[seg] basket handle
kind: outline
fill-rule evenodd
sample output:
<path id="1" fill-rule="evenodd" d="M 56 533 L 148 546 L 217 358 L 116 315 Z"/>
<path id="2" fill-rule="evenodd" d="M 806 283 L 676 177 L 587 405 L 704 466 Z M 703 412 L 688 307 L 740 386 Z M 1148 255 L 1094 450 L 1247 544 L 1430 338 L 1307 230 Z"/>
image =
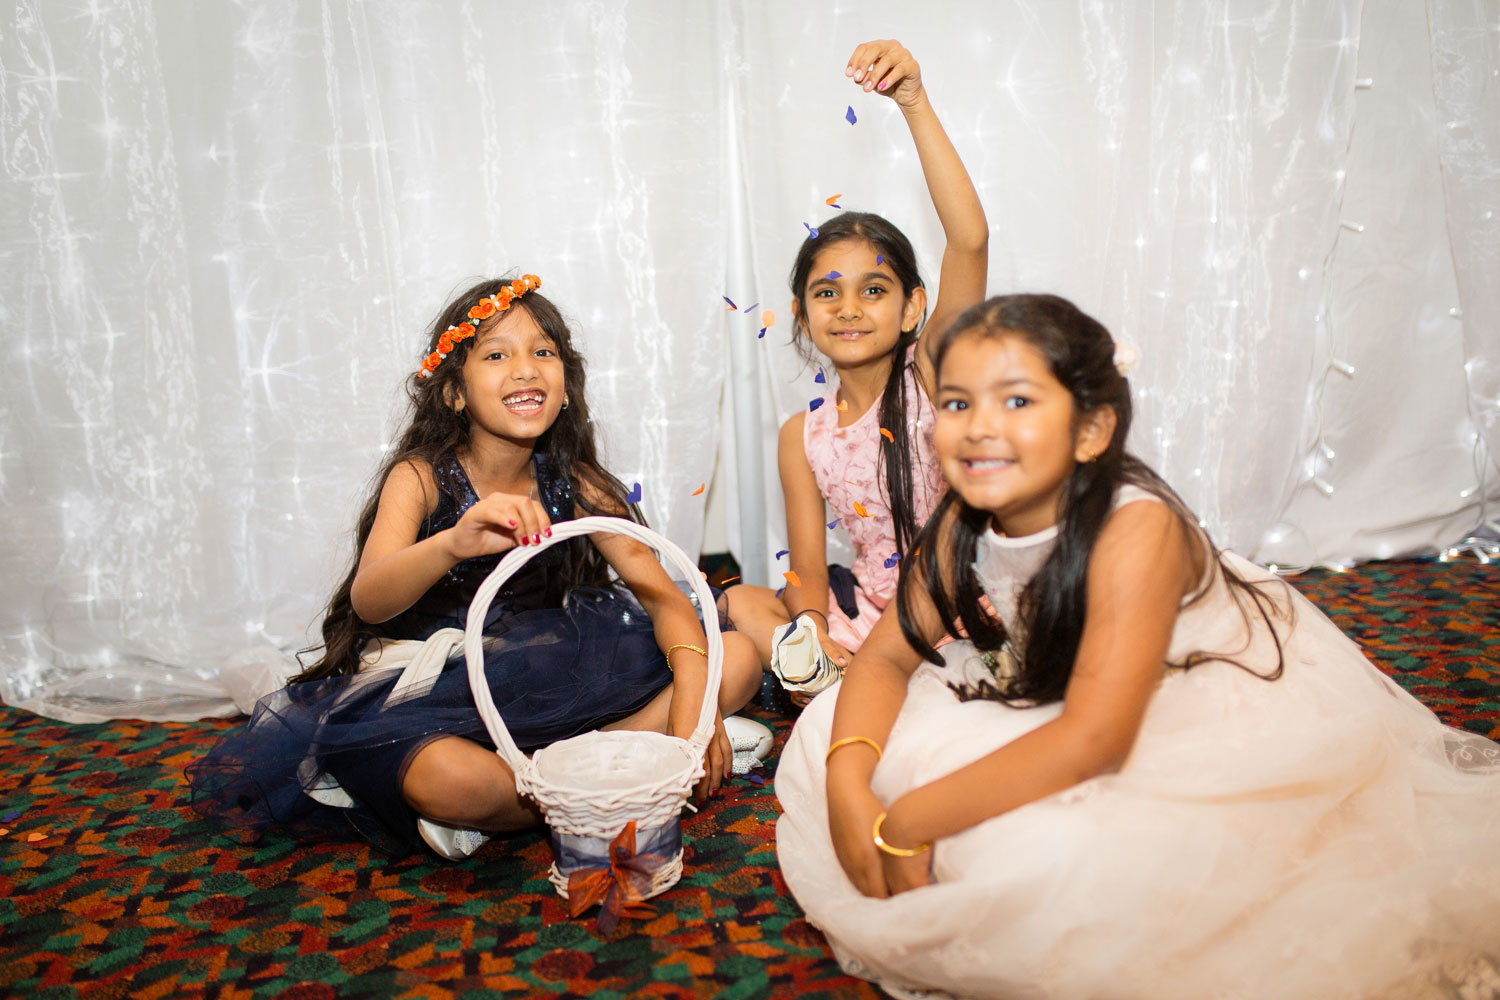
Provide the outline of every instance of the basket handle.
<path id="1" fill-rule="evenodd" d="M 492 602 L 503 584 L 527 561 L 550 545 L 581 535 L 603 532 L 627 535 L 651 547 L 686 576 L 700 605 L 708 646 L 708 677 L 699 719 L 690 741 L 700 751 L 706 748 L 712 736 L 722 674 L 723 647 L 713 595 L 697 567 L 675 543 L 644 525 L 619 517 L 589 516 L 552 524 L 550 536 L 537 545 L 517 546 L 505 555 L 479 587 L 472 600 L 466 622 L 464 646 L 469 681 L 478 711 L 501 756 L 518 776 L 532 769 L 531 761 L 518 748 L 498 712 L 484 673 L 483 625 Z"/>

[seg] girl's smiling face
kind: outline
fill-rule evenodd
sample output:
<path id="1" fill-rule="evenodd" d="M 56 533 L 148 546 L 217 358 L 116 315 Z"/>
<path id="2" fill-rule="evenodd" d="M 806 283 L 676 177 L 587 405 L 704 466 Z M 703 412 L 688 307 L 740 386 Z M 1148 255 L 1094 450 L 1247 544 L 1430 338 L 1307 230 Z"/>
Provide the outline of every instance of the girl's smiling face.
<path id="1" fill-rule="evenodd" d="M 896 347 L 903 331 L 913 329 L 919 322 L 925 302 L 924 291 L 918 287 L 910 297 L 904 296 L 899 278 L 871 244 L 861 239 L 846 239 L 818 251 L 801 299 L 794 303 L 794 314 L 806 329 L 814 346 L 839 369 L 858 368 L 887 358 Z"/>
<path id="2" fill-rule="evenodd" d="M 1109 406 L 1090 414 L 1078 415 L 1071 393 L 1055 378 L 1045 357 L 1021 335 L 1003 331 L 997 336 L 981 334 L 962 336 L 945 352 L 938 376 L 934 446 L 943 475 L 968 505 L 990 512 L 995 529 L 1012 536 L 1030 535 L 1058 521 L 1065 486 L 1077 463 L 1087 461 L 1107 447 L 1116 422 Z"/>
<path id="3" fill-rule="evenodd" d="M 555 345 L 525 308 L 513 307 L 480 329 L 463 363 L 462 410 L 470 419 L 471 432 L 481 431 L 516 443 L 530 445 L 554 423 L 565 400 L 564 369 Z"/>

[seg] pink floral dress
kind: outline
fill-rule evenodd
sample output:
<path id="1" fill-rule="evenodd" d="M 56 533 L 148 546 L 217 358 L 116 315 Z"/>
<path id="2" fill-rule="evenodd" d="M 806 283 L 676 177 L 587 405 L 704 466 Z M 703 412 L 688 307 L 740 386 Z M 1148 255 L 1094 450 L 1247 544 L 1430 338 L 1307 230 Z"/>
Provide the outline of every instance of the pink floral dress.
<path id="1" fill-rule="evenodd" d="M 803 440 L 806 457 L 830 512 L 829 521 L 837 517 L 848 532 L 857 553 L 852 570 L 857 582 L 854 596 L 860 613 L 852 619 L 841 611 L 830 587 L 828 618 L 829 636 L 851 651 L 857 650 L 895 593 L 898 575 L 894 520 L 885 493 L 884 470 L 878 463 L 882 443 L 878 399 L 853 424 L 838 427 L 837 384 L 831 384 L 822 404 L 805 417 Z M 932 439 L 935 410 L 917 381 L 909 350 L 905 374 L 908 409 L 907 434 L 911 443 L 914 515 L 918 528 L 925 522 L 946 489 L 933 452 Z"/>

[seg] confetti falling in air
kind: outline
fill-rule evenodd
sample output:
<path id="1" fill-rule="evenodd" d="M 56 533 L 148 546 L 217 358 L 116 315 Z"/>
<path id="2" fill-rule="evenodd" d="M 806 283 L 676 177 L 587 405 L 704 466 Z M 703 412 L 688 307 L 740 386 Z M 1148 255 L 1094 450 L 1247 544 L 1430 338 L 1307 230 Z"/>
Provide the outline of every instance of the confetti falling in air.
<path id="1" fill-rule="evenodd" d="M 880 434 L 887 440 L 894 444 L 894 438 L 892 432 L 888 429 L 882 426 L 879 430 Z"/>
<path id="2" fill-rule="evenodd" d="M 815 383 L 822 384 L 826 384 L 826 377 L 823 370 L 820 368 L 814 379 Z"/>
<path id="3" fill-rule="evenodd" d="M 735 303 L 727 296 L 722 296 L 723 300 L 726 304 L 726 311 L 737 311 L 738 309 Z"/>
<path id="4" fill-rule="evenodd" d="M 841 273 L 835 270 L 832 270 L 824 276 L 824 280 L 836 280 L 842 277 Z"/>
<path id="5" fill-rule="evenodd" d="M 809 401 L 809 411 L 815 411 L 824 404 L 825 399 L 821 397 Z"/>
<path id="6" fill-rule="evenodd" d="M 825 199 L 825 204 L 834 208 L 842 208 L 842 206 L 837 203 L 838 199 L 842 197 L 842 194 L 836 194 Z"/>
<path id="7" fill-rule="evenodd" d="M 840 522 L 841 518 L 835 518 L 835 519 L 827 523 L 827 528 L 830 530 L 834 529 Z"/>
<path id="8" fill-rule="evenodd" d="M 776 559 L 779 559 L 789 554 L 789 549 L 784 549 L 778 551 L 775 556 Z"/>
<path id="9" fill-rule="evenodd" d="M 801 586 L 800 578 L 796 572 L 792 570 L 788 570 L 782 574 L 790 586 L 799 587 Z"/>
<path id="10" fill-rule="evenodd" d="M 877 255 L 876 260 L 876 266 L 880 266 L 885 259 L 883 255 Z"/>
<path id="11" fill-rule="evenodd" d="M 856 500 L 853 504 L 854 511 L 860 518 L 867 518 L 871 516 L 863 505 Z"/>
<path id="12" fill-rule="evenodd" d="M 857 117 L 852 107 L 853 106 L 848 106 L 845 116 L 845 119 L 851 126 L 857 123 Z"/>
<path id="13" fill-rule="evenodd" d="M 883 564 L 885 568 L 889 569 L 895 567 L 899 564 L 900 558 L 899 552 L 893 552 L 891 556 L 885 559 Z"/>
<path id="14" fill-rule="evenodd" d="M 627 502 L 631 504 L 636 504 L 641 502 L 642 496 L 642 488 L 640 483 L 636 481 L 627 497 Z"/>
<path id="15" fill-rule="evenodd" d="M 762 327 L 759 331 L 757 339 L 764 339 L 766 332 L 766 328 Z"/>
<path id="16" fill-rule="evenodd" d="M 721 583 L 720 586 L 724 586 L 741 579 L 740 575 L 736 575 L 725 578 Z"/>
<path id="17" fill-rule="evenodd" d="M 805 222 L 803 224 L 808 231 L 809 235 L 808 239 L 817 239 L 819 234 L 818 230 Z"/>
<path id="18" fill-rule="evenodd" d="M 700 483 L 700 485 L 697 489 L 692 492 L 691 496 L 698 496 L 704 493 L 706 487 L 706 483 Z"/>
<path id="19" fill-rule="evenodd" d="M 760 303 L 758 301 L 752 305 L 742 310 L 742 312 L 747 314 L 751 312 L 755 309 L 759 307 Z"/>

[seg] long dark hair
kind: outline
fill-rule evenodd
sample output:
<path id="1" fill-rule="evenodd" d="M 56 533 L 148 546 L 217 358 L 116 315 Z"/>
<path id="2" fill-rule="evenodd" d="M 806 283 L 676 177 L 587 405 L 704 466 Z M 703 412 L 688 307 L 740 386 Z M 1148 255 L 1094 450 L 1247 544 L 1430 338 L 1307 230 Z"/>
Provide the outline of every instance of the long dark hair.
<path id="1" fill-rule="evenodd" d="M 909 298 L 917 287 L 925 287 L 918 271 L 915 253 L 908 238 L 889 221 L 874 213 L 844 212 L 822 223 L 800 246 L 788 281 L 799 309 L 791 340 L 810 363 L 816 357 L 803 328 L 807 311 L 805 295 L 815 257 L 823 249 L 847 241 L 862 241 L 871 245 L 890 265 L 901 285 L 904 298 Z M 904 552 L 918 531 L 913 493 L 913 459 L 908 424 L 909 402 L 905 378 L 907 349 L 918 340 L 922 322 L 903 332 L 892 350 L 892 364 L 879 404 L 879 425 L 892 431 L 892 440 L 881 439 L 880 459 L 887 503 L 893 515 L 898 550 Z"/>
<path id="2" fill-rule="evenodd" d="M 350 596 L 362 551 L 375 521 L 381 490 L 391 471 L 403 462 L 424 463 L 430 468 L 469 443 L 469 418 L 452 407 L 464 387 L 462 368 L 469 351 L 480 336 L 463 339 L 426 379 L 413 374 L 407 379 L 408 417 L 405 431 L 373 479 L 369 494 L 356 523 L 354 554 L 348 573 L 328 602 L 322 624 L 323 644 L 301 651 L 305 654 L 322 650 L 322 657 L 291 679 L 298 682 L 358 672 L 360 651 L 375 633 L 355 614 Z M 569 404 L 536 442 L 536 451 L 550 456 L 555 468 L 572 483 L 573 502 L 581 514 L 608 514 L 643 521 L 622 484 L 599 464 L 586 396 L 584 359 L 573 346 L 571 332 L 556 306 L 535 290 L 515 299 L 511 307 L 524 309 L 552 342 L 563 366 L 565 389 Z M 609 567 L 595 546 L 582 537 L 557 545 L 562 552 L 557 576 L 569 584 L 601 586 L 609 582 Z M 464 320 L 473 305 L 511 283 L 509 279 L 485 279 L 460 293 L 439 313 L 428 333 L 423 357 L 435 350 L 442 333 Z M 503 313 L 485 321 L 485 326 L 499 321 Z"/>
<path id="3" fill-rule="evenodd" d="M 979 691 L 959 692 L 1020 705 L 1040 704 L 1062 699 L 1071 676 L 1085 622 L 1088 559 L 1113 507 L 1118 487 L 1129 483 L 1157 495 L 1169 506 L 1191 538 L 1201 535 L 1248 621 L 1248 601 L 1268 624 L 1277 602 L 1226 565 L 1179 497 L 1155 472 L 1124 448 L 1133 415 L 1129 385 L 1114 363 L 1114 342 L 1106 328 L 1065 299 L 1051 295 L 1005 295 L 971 307 L 942 334 L 935 351 L 935 368 L 940 370 L 947 352 L 961 339 L 1019 337 L 1045 357 L 1052 375 L 1071 393 L 1076 421 L 1103 407 L 1112 407 L 1117 421 L 1108 446 L 1091 462 L 1076 464 L 1064 487 L 1055 548 L 1021 593 L 1017 609 L 1022 632 L 1015 674 Z M 967 505 L 957 491 L 949 490 L 917 539 L 916 557 L 903 559 L 897 600 L 899 619 L 906 640 L 934 664 L 943 660 L 914 627 L 914 588 L 924 587 L 943 622 L 960 622 L 976 648 L 999 652 L 1009 637 L 1004 626 L 981 608 L 982 589 L 970 567 L 975 558 L 978 540 L 991 525 L 990 512 Z M 1271 681 L 1280 676 L 1283 666 L 1280 638 L 1271 626 L 1279 660 L 1274 673 L 1260 674 L 1232 659 L 1232 654 L 1196 652 L 1175 666 L 1190 667 L 1213 659 L 1228 662 Z M 1206 587 L 1190 598 L 1201 599 Z"/>

